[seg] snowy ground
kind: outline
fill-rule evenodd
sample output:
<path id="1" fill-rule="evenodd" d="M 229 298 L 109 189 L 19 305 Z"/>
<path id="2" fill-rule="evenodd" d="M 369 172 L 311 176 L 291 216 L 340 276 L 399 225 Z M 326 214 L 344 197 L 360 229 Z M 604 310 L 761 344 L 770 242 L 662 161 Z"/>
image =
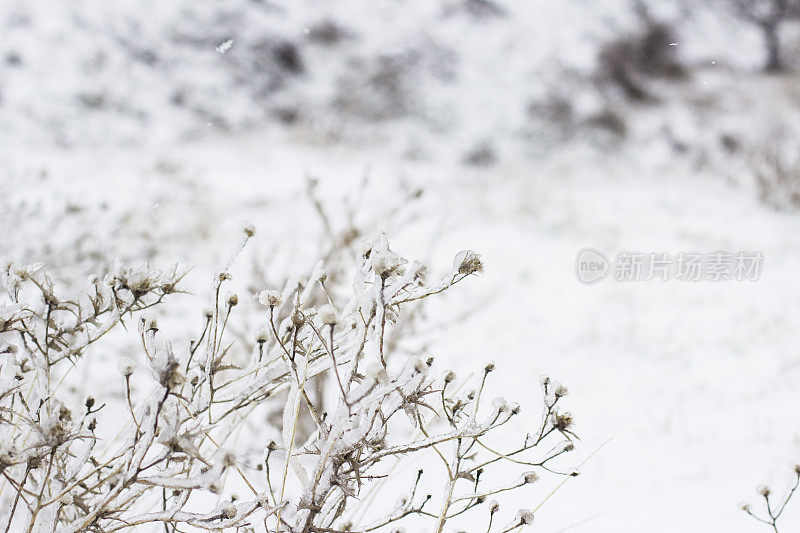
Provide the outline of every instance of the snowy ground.
<path id="1" fill-rule="evenodd" d="M 521 402 L 533 425 L 539 421 L 539 376 L 545 373 L 566 383 L 581 442 L 569 464 L 588 463 L 536 513 L 537 530 L 622 533 L 694 531 L 749 532 L 764 529 L 736 507 L 763 481 L 780 493 L 800 455 L 800 306 L 800 215 L 759 203 L 754 177 L 773 145 L 784 144 L 796 177 L 800 76 L 756 74 L 764 59 L 760 34 L 714 3 L 652 0 L 650 14 L 675 26 L 674 42 L 663 43 L 687 68 L 686 78 L 646 80 L 651 101 L 631 102 L 598 74 L 597 53 L 606 42 L 635 34 L 641 23 L 626 0 L 500 2 L 411 0 L 392 4 L 345 0 L 332 7 L 319 2 L 157 2 L 88 0 L 36 3 L 14 0 L 0 4 L 0 218 L 0 260 L 45 261 L 63 287 L 109 266 L 110 258 L 193 265 L 186 284 L 200 299 L 208 296 L 208 280 L 234 247 L 244 219 L 259 229 L 237 268 L 260 266 L 268 276 L 308 270 L 314 260 L 321 225 L 305 194 L 307 177 L 319 179 L 319 194 L 337 225 L 364 177 L 370 181 L 357 210 L 366 237 L 385 230 L 397 252 L 443 271 L 457 250 L 472 248 L 483 254 L 487 271 L 430 303 L 424 335 L 438 367 L 466 375 L 490 358 L 498 363 L 493 393 Z M 760 251 L 765 258 L 758 282 L 602 282 L 588 287 L 575 279 L 575 254 L 589 246 L 612 257 L 618 252 Z M 196 333 L 199 312 L 178 296 L 159 320 L 176 337 Z M 76 386 L 115 370 L 115 354 L 98 353 L 66 383 Z M 534 509 L 554 484 L 542 483 L 515 505 Z M 465 156 L 484 144 L 490 153 L 486 166 L 464 164 Z M 800 525 L 799 500 L 783 518 L 789 533 Z M 136 332 L 120 340 L 120 354 L 137 355 Z M 119 394 L 119 382 L 99 380 L 96 396 Z M 602 116 L 620 121 L 620 132 L 597 124 Z M 403 200 L 418 187 L 425 193 L 413 203 Z M 242 295 L 264 288 L 239 285 Z M 453 522 L 471 533 L 484 530 Z"/>
<path id="2" fill-rule="evenodd" d="M 109 221 L 129 209 L 133 220 L 113 228 L 88 228 L 99 249 L 146 258 L 149 250 L 123 247 L 126 236 L 140 244 L 157 235 L 160 249 L 150 252 L 155 261 L 176 260 L 197 266 L 188 283 L 199 292 L 226 252 L 242 218 L 258 226 L 257 251 L 268 251 L 273 243 L 287 239 L 300 257 L 312 215 L 303 194 L 305 175 L 318 177 L 323 195 L 335 200 L 368 172 L 374 184 L 369 200 L 376 229 L 385 228 L 398 252 L 428 260 L 434 269 L 448 268 L 454 251 L 470 247 L 484 254 L 486 274 L 458 287 L 430 309 L 431 327 L 457 316 L 457 321 L 436 334 L 430 350 L 442 367 L 466 374 L 487 359 L 498 363 L 495 391 L 528 407 L 531 425 L 538 421 L 538 377 L 545 372 L 570 386 L 569 404 L 582 440 L 572 463 L 578 463 L 611 438 L 582 468 L 583 475 L 567 483 L 537 514 L 538 531 L 664 532 L 685 531 L 757 532 L 760 527 L 736 508 L 739 501 L 751 497 L 755 484 L 764 481 L 779 489 L 789 481 L 789 462 L 800 456 L 799 359 L 796 337 L 800 320 L 800 243 L 800 217 L 764 208 L 750 187 L 733 185 L 717 175 L 699 174 L 680 162 L 639 167 L 631 153 L 602 158 L 575 150 L 540 162 L 512 158 L 486 171 L 444 162 L 409 161 L 390 150 L 311 144 L 272 135 L 221 138 L 151 150 L 121 149 L 30 152 L 26 158 L 3 156 L 3 184 L 25 182 L 24 197 L 53 206 L 108 203 Z M 759 282 L 603 282 L 589 287 L 577 282 L 574 269 L 575 253 L 590 245 L 612 255 L 621 250 L 664 252 L 759 249 L 766 257 Z M 406 223 L 383 222 L 401 180 L 426 191 Z M 58 228 L 30 227 L 3 231 L 8 253 L 36 249 L 29 243 Z M 546 494 L 545 485 L 519 506 L 534 507 Z M 794 506 L 785 523 L 800 523 L 800 508 Z"/>

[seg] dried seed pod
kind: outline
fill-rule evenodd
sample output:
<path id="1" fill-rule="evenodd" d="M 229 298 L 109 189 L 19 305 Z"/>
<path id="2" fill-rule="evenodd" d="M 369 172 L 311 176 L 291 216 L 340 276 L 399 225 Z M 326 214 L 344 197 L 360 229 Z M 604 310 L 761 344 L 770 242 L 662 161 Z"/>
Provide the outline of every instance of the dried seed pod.
<path id="1" fill-rule="evenodd" d="M 300 328 L 305 322 L 306 318 L 304 314 L 297 308 L 291 315 L 291 319 L 292 323 L 295 328 Z"/>
<path id="2" fill-rule="evenodd" d="M 231 503 L 224 506 L 221 514 L 224 519 L 230 519 L 235 518 L 237 514 L 237 510 L 236 506 Z"/>
<path id="3" fill-rule="evenodd" d="M 282 301 L 282 297 L 280 292 L 275 290 L 264 290 L 259 293 L 258 298 L 259 302 L 263 305 L 271 308 L 280 305 Z"/>
<path id="4" fill-rule="evenodd" d="M 128 358 L 123 358 L 119 361 L 117 366 L 118 370 L 123 376 L 128 377 L 133 374 L 135 369 L 136 365 L 134 361 Z"/>
<path id="5" fill-rule="evenodd" d="M 484 266 L 480 255 L 471 250 L 462 250 L 454 258 L 453 268 L 458 274 L 467 275 L 483 272 Z"/>
<path id="6" fill-rule="evenodd" d="M 319 309 L 318 314 L 322 322 L 327 325 L 332 326 L 336 325 L 338 322 L 338 316 L 336 310 L 330 305 L 324 305 Z"/>
<path id="7" fill-rule="evenodd" d="M 533 512 L 527 509 L 522 509 L 518 511 L 519 524 L 528 525 L 534 523 L 534 516 Z"/>

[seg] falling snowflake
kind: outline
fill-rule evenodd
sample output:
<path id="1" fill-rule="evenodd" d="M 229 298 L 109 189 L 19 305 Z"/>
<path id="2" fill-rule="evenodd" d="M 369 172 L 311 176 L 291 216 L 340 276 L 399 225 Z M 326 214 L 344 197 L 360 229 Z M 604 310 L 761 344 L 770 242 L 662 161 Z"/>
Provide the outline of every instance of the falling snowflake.
<path id="1" fill-rule="evenodd" d="M 220 44 L 215 48 L 217 52 L 221 54 L 225 54 L 231 48 L 233 44 L 233 40 L 230 40 L 230 39 L 225 41 Z"/>

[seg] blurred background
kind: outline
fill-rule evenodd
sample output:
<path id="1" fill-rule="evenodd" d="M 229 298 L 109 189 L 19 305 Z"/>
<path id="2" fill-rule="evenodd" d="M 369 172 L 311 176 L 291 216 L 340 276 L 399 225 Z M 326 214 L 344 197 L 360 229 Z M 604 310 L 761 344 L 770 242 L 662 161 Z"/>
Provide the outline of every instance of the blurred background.
<path id="1" fill-rule="evenodd" d="M 244 218 L 257 224 L 259 236 L 248 260 L 267 273 L 305 269 L 316 253 L 318 240 L 342 234 L 363 238 L 385 230 L 398 253 L 447 269 L 455 251 L 469 247 L 483 253 L 487 274 L 449 294 L 431 310 L 428 350 L 459 372 L 494 358 L 504 379 L 504 395 L 537 409 L 539 374 L 554 375 L 570 387 L 582 458 L 610 440 L 536 516 L 541 531 L 664 532 L 689 531 L 758 531 L 761 526 L 736 508 L 763 481 L 779 489 L 790 481 L 790 462 L 800 460 L 800 275 L 800 3 L 793 0 L 525 0 L 285 1 L 3 0 L 0 4 L 0 257 L 17 262 L 46 261 L 64 286 L 80 285 L 91 272 L 108 269 L 112 257 L 164 265 L 176 261 L 196 267 L 188 281 L 198 294 L 234 245 Z M 574 257 L 587 245 L 607 253 L 758 250 L 765 256 L 761 278 L 754 282 L 660 282 L 580 284 L 575 276 Z M 800 505 L 784 517 L 786 525 L 800 524 Z"/>

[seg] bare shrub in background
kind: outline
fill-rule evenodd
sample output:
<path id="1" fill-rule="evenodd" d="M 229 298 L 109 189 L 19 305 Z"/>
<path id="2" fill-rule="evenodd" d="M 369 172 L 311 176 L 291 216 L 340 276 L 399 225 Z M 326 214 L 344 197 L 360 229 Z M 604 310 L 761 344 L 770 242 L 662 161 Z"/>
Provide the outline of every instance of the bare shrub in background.
<path id="1" fill-rule="evenodd" d="M 767 516 L 763 517 L 753 511 L 752 505 L 748 503 L 741 504 L 741 509 L 756 520 L 769 526 L 777 533 L 779 533 L 778 521 L 782 515 L 789 502 L 800 484 L 800 464 L 795 464 L 794 469 L 795 479 L 793 483 L 782 498 L 776 501 L 775 496 L 767 485 L 761 485 L 757 488 L 757 492 L 763 500 Z"/>
<path id="2" fill-rule="evenodd" d="M 790 138 L 781 132 L 772 132 L 764 144 L 752 150 L 748 160 L 757 185 L 760 200 L 766 204 L 779 209 L 795 209 L 800 208 L 800 159 L 793 148 Z"/>
<path id="3" fill-rule="evenodd" d="M 144 313 L 177 291 L 184 272 L 176 267 L 166 272 L 117 265 L 104 279 L 93 278 L 93 293 L 72 301 L 57 294 L 42 265 L 10 265 L 4 273 L 5 301 L 0 308 L 0 350 L 5 378 L 0 385 L 0 471 L 4 490 L 13 493 L 12 505 L 0 512 L 5 531 L 117 531 L 149 525 L 174 532 L 188 529 L 289 532 L 396 531 L 398 523 L 411 516 L 427 523 L 427 530 L 441 532 L 449 519 L 470 513 L 481 513 L 484 531 L 511 532 L 533 522 L 533 510 L 524 510 L 500 521 L 498 497 L 536 482 L 543 471 L 569 477 L 578 471 L 559 471 L 552 462 L 573 449 L 572 416 L 559 408 L 566 388 L 543 377 L 544 411 L 540 422 L 526 428 L 515 446 L 492 442 L 492 434 L 519 416 L 520 407 L 499 397 L 487 402 L 487 379 L 496 366 L 490 362 L 482 368 L 475 383 L 457 380 L 453 372 L 431 377 L 432 359 L 408 355 L 386 338 L 402 311 L 444 291 L 484 268 L 478 255 L 470 251 L 459 252 L 449 273 L 437 281 L 427 282 L 427 270 L 420 262 L 408 262 L 390 250 L 384 238 L 362 246 L 352 276 L 352 296 L 344 300 L 319 263 L 308 276 L 285 280 L 280 290 L 261 290 L 262 318 L 250 351 L 229 339 L 240 298 L 223 292 L 231 277 L 227 267 L 214 275 L 214 305 L 205 313 L 197 338 L 182 343 L 167 340 L 154 315 Z M 151 377 L 144 377 L 132 361 L 121 360 L 118 405 L 98 405 L 90 396 L 78 411 L 59 385 L 71 367 L 86 363 L 87 350 L 107 338 L 107 333 L 123 323 L 136 324 Z M 444 477 L 421 470 L 408 480 L 401 465 L 427 456 L 441 463 Z M 114 439 L 98 439 L 97 428 L 116 423 L 123 414 L 129 420 Z M 484 480 L 503 464 L 519 476 L 487 487 Z M 313 399 L 308 389 L 313 377 L 327 376 L 329 393 Z M 405 494 L 394 507 L 387 507 L 377 493 L 386 486 Z M 139 401 L 133 401 L 131 389 L 133 381 L 151 390 Z M 282 406 L 276 427 L 264 423 L 275 404 Z M 256 230 L 247 225 L 241 248 Z M 310 420 L 310 431 L 302 431 L 300 419 Z M 326 304 L 309 306 L 321 297 Z"/>

